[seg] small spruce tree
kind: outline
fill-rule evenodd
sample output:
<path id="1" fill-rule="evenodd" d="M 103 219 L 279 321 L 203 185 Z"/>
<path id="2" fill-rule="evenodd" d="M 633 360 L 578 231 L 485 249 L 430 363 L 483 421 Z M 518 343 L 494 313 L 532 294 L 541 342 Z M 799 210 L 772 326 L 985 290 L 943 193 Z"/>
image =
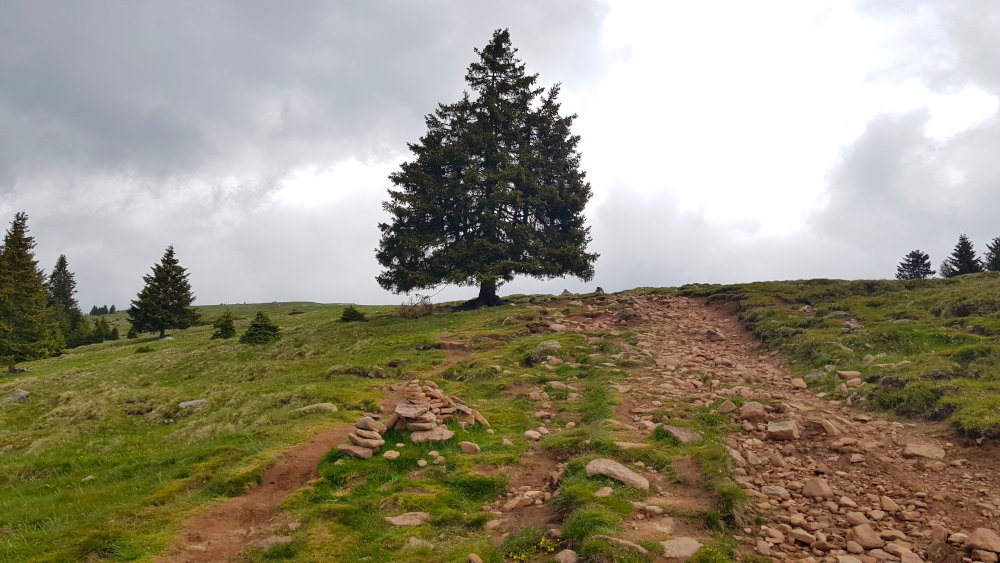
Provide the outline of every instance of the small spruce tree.
<path id="1" fill-rule="evenodd" d="M 900 280 L 923 279 L 934 275 L 935 271 L 932 269 L 929 255 L 917 249 L 907 254 L 897 267 L 896 279 Z"/>
<path id="2" fill-rule="evenodd" d="M 244 334 L 240 338 L 240 343 L 255 345 L 261 345 L 270 343 L 279 340 L 281 337 L 279 327 L 273 323 L 265 313 L 258 311 L 255 317 Z"/>
<path id="3" fill-rule="evenodd" d="M 228 339 L 234 337 L 236 332 L 233 315 L 227 310 L 213 322 L 213 327 L 216 331 L 212 334 L 211 339 Z"/>
<path id="4" fill-rule="evenodd" d="M 109 314 L 112 314 L 116 312 L 116 308 L 115 305 L 111 305 L 109 309 Z"/>
<path id="5" fill-rule="evenodd" d="M 43 272 L 38 267 L 34 255 L 35 240 L 28 233 L 26 212 L 17 212 L 5 235 L 0 253 L 0 357 L 6 364 L 9 371 L 14 371 L 17 362 L 45 357 L 58 352 L 63 343 L 57 320 L 51 313 L 49 306 L 50 297 Z"/>
<path id="6" fill-rule="evenodd" d="M 173 246 L 168 246 L 159 264 L 153 265 L 152 274 L 143 276 L 146 285 L 132 302 L 128 314 L 128 319 L 136 332 L 158 332 L 161 339 L 166 336 L 166 329 L 171 328 L 185 329 L 198 321 L 198 314 L 190 307 L 194 299 L 188 279 L 188 274 L 175 257 Z"/>
<path id="7" fill-rule="evenodd" d="M 942 276 L 948 278 L 966 274 L 982 272 L 983 268 L 981 261 L 977 258 L 972 244 L 968 237 L 963 232 L 960 237 L 952 253 L 941 265 L 940 270 Z"/>
<path id="8" fill-rule="evenodd" d="M 983 264 L 986 271 L 1000 271 L 1000 237 L 995 237 L 991 242 L 987 244 L 987 250 L 985 254 L 984 253 Z"/>
<path id="9" fill-rule="evenodd" d="M 85 320 L 75 297 L 76 289 L 75 275 L 68 269 L 68 262 L 65 255 L 60 255 L 48 279 L 47 287 L 49 292 L 49 305 L 59 325 L 67 346 L 72 348 L 87 342 L 89 326 L 85 327 Z"/>
<path id="10" fill-rule="evenodd" d="M 98 307 L 95 304 L 90 311 L 89 314 L 91 316 L 96 316 L 100 314 Z"/>
<path id="11" fill-rule="evenodd" d="M 367 321 L 366 315 L 351 304 L 344 309 L 340 318 L 340 322 L 348 322 Z"/>

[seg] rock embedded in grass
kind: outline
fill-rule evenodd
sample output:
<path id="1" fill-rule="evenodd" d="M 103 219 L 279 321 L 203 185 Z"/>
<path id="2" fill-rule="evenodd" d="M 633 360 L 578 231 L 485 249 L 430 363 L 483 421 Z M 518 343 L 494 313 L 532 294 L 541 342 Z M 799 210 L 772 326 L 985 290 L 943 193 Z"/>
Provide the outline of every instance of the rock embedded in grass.
<path id="1" fill-rule="evenodd" d="M 683 444 L 686 444 L 698 441 L 702 439 L 701 435 L 691 430 L 665 424 L 661 424 L 660 427 Z"/>
<path id="2" fill-rule="evenodd" d="M 362 459 L 368 459 L 372 457 L 374 450 L 370 448 L 365 447 L 354 444 L 342 444 L 338 446 L 338 450 L 341 454 Z"/>
<path id="3" fill-rule="evenodd" d="M 599 458 L 590 461 L 586 467 L 586 472 L 587 476 L 601 475 L 621 482 L 634 488 L 645 490 L 649 490 L 649 481 L 645 478 L 613 460 L 603 458 Z"/>
<path id="4" fill-rule="evenodd" d="M 11 397 L 11 402 L 21 402 L 25 400 L 30 396 L 30 392 L 22 389 L 15 389 Z"/>
<path id="5" fill-rule="evenodd" d="M 384 517 L 384 520 L 395 526 L 413 526 L 421 524 L 430 519 L 430 515 L 425 512 L 409 512 L 393 517 Z"/>
<path id="6" fill-rule="evenodd" d="M 689 537 L 681 537 L 659 542 L 664 550 L 662 556 L 666 558 L 685 559 L 692 557 L 703 545 L 697 540 Z"/>
<path id="7" fill-rule="evenodd" d="M 196 399 L 194 400 L 184 401 L 179 403 L 178 406 L 183 409 L 189 408 L 193 408 L 201 406 L 207 403 L 208 401 L 204 399 Z"/>
<path id="8" fill-rule="evenodd" d="M 331 403 L 317 403 L 295 409 L 295 412 L 307 413 L 320 412 L 338 412 L 338 407 Z"/>
<path id="9" fill-rule="evenodd" d="M 479 445 L 473 442 L 464 441 L 460 443 L 460 448 L 463 453 L 470 454 L 477 454 L 481 452 L 481 449 Z"/>

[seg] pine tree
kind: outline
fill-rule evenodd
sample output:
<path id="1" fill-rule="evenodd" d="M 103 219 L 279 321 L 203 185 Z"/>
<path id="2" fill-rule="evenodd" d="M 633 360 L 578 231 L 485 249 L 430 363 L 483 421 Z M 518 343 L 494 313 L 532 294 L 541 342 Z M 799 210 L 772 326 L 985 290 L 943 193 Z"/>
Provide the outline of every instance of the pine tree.
<path id="1" fill-rule="evenodd" d="M 33 251 L 35 244 L 34 238 L 28 235 L 27 216 L 24 212 L 17 212 L 6 233 L 0 253 L 0 357 L 7 365 L 9 371 L 14 371 L 17 362 L 45 357 L 57 352 L 62 346 L 62 336 L 48 306 L 49 296 L 43 272 L 38 268 Z"/>
<path id="2" fill-rule="evenodd" d="M 987 244 L 987 250 L 984 256 L 983 261 L 984 268 L 988 271 L 1000 271 L 1000 237 L 995 237 L 991 242 Z"/>
<path id="3" fill-rule="evenodd" d="M 109 309 L 109 314 L 112 314 L 116 312 L 116 308 L 115 305 L 111 305 Z"/>
<path id="4" fill-rule="evenodd" d="M 72 348 L 88 342 L 89 326 L 84 326 L 83 315 L 75 298 L 76 288 L 75 275 L 68 269 L 68 262 L 65 255 L 60 255 L 48 279 L 49 305 L 59 325 L 65 340 L 66 346 Z"/>
<path id="5" fill-rule="evenodd" d="M 479 58 L 469 66 L 465 79 L 475 97 L 466 92 L 458 102 L 440 105 L 436 111 L 426 117 L 427 133 L 416 143 L 408 144 L 416 158 L 389 177 L 398 190 L 391 190 L 383 208 L 393 216 L 391 224 L 379 224 L 382 235 L 376 258 L 386 270 L 377 278 L 381 287 L 401 293 L 445 283 L 479 286 L 479 296 L 466 306 L 498 305 L 497 287 L 520 274 L 543 279 L 571 275 L 590 280 L 597 255 L 585 251 L 590 238 L 582 213 L 592 191 L 579 168 L 578 138 L 569 132 L 576 115 L 561 116 L 557 85 L 547 90 L 535 86 L 538 76 L 525 74 L 523 63 L 517 58 L 507 30 L 497 30 L 485 48 L 475 51 Z"/>
<path id="6" fill-rule="evenodd" d="M 198 321 L 198 314 L 190 307 L 194 299 L 188 279 L 188 274 L 175 257 L 173 246 L 168 246 L 159 264 L 153 265 L 152 274 L 143 276 L 146 285 L 132 302 L 128 312 L 128 319 L 136 333 L 149 332 L 158 332 L 160 338 L 166 337 L 166 329 L 173 328 L 184 329 Z"/>
<path id="7" fill-rule="evenodd" d="M 91 316 L 96 316 L 100 314 L 98 308 L 95 304 L 90 311 L 89 314 Z"/>
<path id="8" fill-rule="evenodd" d="M 273 324 L 265 313 L 261 312 L 257 312 L 256 316 L 249 326 L 247 330 L 240 338 L 240 342 L 245 344 L 258 345 L 267 344 L 278 340 L 281 338 L 279 326 Z"/>
<path id="9" fill-rule="evenodd" d="M 234 322 L 234 318 L 230 311 L 227 310 L 213 322 L 213 327 L 216 331 L 212 334 L 211 339 L 225 339 L 232 338 L 236 332 Z"/>
<path id="10" fill-rule="evenodd" d="M 931 267 L 930 256 L 918 249 L 912 251 L 907 254 L 897 267 L 896 279 L 902 280 L 919 279 L 923 279 L 934 275 L 935 271 Z"/>
<path id="11" fill-rule="evenodd" d="M 983 272 L 983 267 L 981 261 L 977 258 L 971 242 L 967 236 L 963 233 L 960 237 L 952 253 L 941 265 L 940 270 L 942 276 L 948 278 L 960 275 L 972 273 Z"/>

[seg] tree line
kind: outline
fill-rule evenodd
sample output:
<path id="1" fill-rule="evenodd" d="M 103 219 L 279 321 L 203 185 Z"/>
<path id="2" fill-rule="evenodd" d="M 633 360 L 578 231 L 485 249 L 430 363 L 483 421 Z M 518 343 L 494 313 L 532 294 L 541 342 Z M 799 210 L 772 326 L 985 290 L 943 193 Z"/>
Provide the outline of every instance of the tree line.
<path id="1" fill-rule="evenodd" d="M 977 256 L 972 243 L 967 234 L 962 233 L 952 252 L 939 266 L 939 270 L 935 271 L 932 267 L 929 254 L 917 249 L 910 251 L 897 266 L 896 278 L 901 280 L 916 279 L 924 279 L 939 273 L 944 278 L 949 278 L 961 275 L 986 271 L 1000 271 L 1000 237 L 993 238 L 986 246 L 986 250 L 982 257 Z"/>

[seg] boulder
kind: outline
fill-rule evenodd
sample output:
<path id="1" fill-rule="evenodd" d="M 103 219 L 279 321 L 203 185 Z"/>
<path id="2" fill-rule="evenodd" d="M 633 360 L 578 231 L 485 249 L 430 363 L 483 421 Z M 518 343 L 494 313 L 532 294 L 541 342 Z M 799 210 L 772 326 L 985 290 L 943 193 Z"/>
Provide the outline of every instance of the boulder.
<path id="1" fill-rule="evenodd" d="M 528 439 L 533 441 L 537 441 L 541 439 L 542 435 L 538 432 L 534 430 L 529 430 L 524 432 L 524 437 Z"/>
<path id="2" fill-rule="evenodd" d="M 965 542 L 966 549 L 975 549 L 1000 553 L 1000 536 L 996 531 L 986 528 L 977 528 L 969 535 Z"/>
<path id="3" fill-rule="evenodd" d="M 586 472 L 588 476 L 601 475 L 621 482 L 638 489 L 645 490 L 649 490 L 649 481 L 645 478 L 630 470 L 621 464 L 613 460 L 600 458 L 589 461 L 586 467 Z"/>
<path id="4" fill-rule="evenodd" d="M 14 402 L 20 402 L 26 400 L 30 396 L 30 392 L 22 389 L 15 389 L 10 399 Z"/>
<path id="5" fill-rule="evenodd" d="M 409 512 L 393 517 L 384 517 L 384 520 L 395 526 L 413 526 L 421 524 L 430 519 L 430 515 L 425 512 Z"/>

